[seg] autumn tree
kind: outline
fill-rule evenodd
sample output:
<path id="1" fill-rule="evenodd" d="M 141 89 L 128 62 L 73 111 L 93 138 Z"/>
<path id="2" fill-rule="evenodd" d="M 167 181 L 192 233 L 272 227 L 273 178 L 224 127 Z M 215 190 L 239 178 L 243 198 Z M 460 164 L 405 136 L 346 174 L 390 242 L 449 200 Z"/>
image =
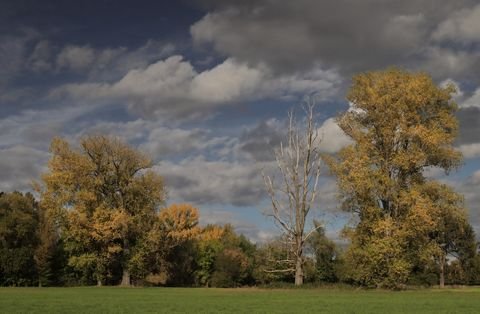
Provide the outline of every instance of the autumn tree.
<path id="1" fill-rule="evenodd" d="M 154 222 L 153 226 L 136 250 L 131 261 L 131 264 L 136 273 L 144 277 L 150 274 L 158 275 L 162 274 L 165 279 L 166 283 L 184 283 L 189 280 L 193 281 L 193 274 L 194 270 L 192 265 L 194 257 L 191 250 L 192 242 L 196 238 L 200 231 L 198 226 L 199 214 L 198 209 L 190 204 L 173 204 L 165 208 L 162 208 L 156 216 Z"/>
<path id="2" fill-rule="evenodd" d="M 357 75 L 353 79 L 353 84 L 347 97 L 351 108 L 337 118 L 338 125 L 354 142 L 341 150 L 337 156 L 328 158 L 329 167 L 337 177 L 343 208 L 358 214 L 358 224 L 349 232 L 351 245 L 346 255 L 352 270 L 352 279 L 359 283 L 367 285 L 396 287 L 406 282 L 413 265 L 419 256 L 431 255 L 438 249 L 433 233 L 441 228 L 441 204 L 452 198 L 452 192 L 433 193 L 425 176 L 425 170 L 432 167 L 443 169 L 447 173 L 458 166 L 462 155 L 454 149 L 452 144 L 457 134 L 458 123 L 454 115 L 457 106 L 452 99 L 453 86 L 438 87 L 426 73 L 413 73 L 393 68 L 385 71 L 369 72 Z M 463 215 L 458 206 L 450 206 L 451 214 Z"/>
<path id="3" fill-rule="evenodd" d="M 41 194 L 42 207 L 47 208 L 53 217 L 56 225 L 61 231 L 65 246 L 70 255 L 69 265 L 93 275 L 99 284 L 112 274 L 112 266 L 118 262 L 122 275 L 122 285 L 131 285 L 129 263 L 137 245 L 153 226 L 156 214 L 165 197 L 165 193 L 162 178 L 150 169 L 153 164 L 147 157 L 116 138 L 101 136 L 87 136 L 81 140 L 79 148 L 72 148 L 64 139 L 56 138 L 51 143 L 51 159 L 49 163 L 49 172 L 43 176 L 44 188 Z"/>
<path id="4" fill-rule="evenodd" d="M 314 104 L 310 102 L 304 105 L 305 119 L 299 123 L 295 117 L 293 111 L 289 113 L 286 143 L 281 144 L 279 149 L 275 151 L 276 164 L 280 179 L 276 181 L 272 175 L 263 174 L 265 185 L 271 200 L 272 209 L 266 215 L 272 217 L 275 223 L 282 231 L 292 253 L 291 264 L 282 271 L 295 272 L 295 285 L 302 285 L 304 277 L 304 247 L 307 239 L 316 230 L 307 230 L 307 218 L 316 201 L 318 184 L 322 160 L 318 145 L 320 140 L 314 116 Z"/>

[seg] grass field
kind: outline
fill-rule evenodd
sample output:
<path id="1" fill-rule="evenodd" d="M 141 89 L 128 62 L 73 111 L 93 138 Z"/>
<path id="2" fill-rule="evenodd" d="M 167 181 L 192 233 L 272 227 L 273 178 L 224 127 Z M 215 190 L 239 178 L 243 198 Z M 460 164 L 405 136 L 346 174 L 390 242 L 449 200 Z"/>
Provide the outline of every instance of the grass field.
<path id="1" fill-rule="evenodd" d="M 399 292 L 338 289 L 287 289 L 283 290 L 249 289 L 156 288 L 84 287 L 80 288 L 0 288 L 0 313 L 480 313 L 480 288 L 405 291 Z"/>

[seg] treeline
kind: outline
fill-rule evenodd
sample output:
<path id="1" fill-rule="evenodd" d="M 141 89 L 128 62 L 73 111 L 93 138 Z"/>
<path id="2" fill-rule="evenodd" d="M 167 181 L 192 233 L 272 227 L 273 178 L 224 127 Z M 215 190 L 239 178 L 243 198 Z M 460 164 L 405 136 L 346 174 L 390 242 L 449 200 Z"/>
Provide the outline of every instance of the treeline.
<path id="1" fill-rule="evenodd" d="M 156 216 L 155 227 L 148 232 L 148 238 L 130 259 L 131 284 L 146 286 L 174 286 L 231 287 L 267 285 L 282 286 L 294 282 L 294 271 L 286 271 L 282 261 L 290 260 L 289 250 L 282 238 L 259 244 L 251 243 L 245 236 L 237 234 L 230 225 L 208 225 L 202 228 L 198 224 L 198 210 L 187 204 L 175 204 L 161 210 Z M 74 249 L 77 244 L 65 235 L 49 233 L 39 204 L 30 193 L 0 193 L 0 284 L 4 286 L 67 286 L 90 285 L 117 285 L 122 283 L 124 270 L 121 263 L 122 251 L 119 244 L 111 244 L 98 250 Z M 352 276 L 358 269 L 352 269 L 344 250 L 326 237 L 323 228 L 319 227 L 306 245 L 305 282 L 312 284 L 326 284 L 337 283 L 356 284 Z M 445 265 L 445 280 L 447 284 L 463 285 L 480 284 L 480 256 L 473 250 L 459 255 L 457 259 Z M 434 285 L 438 283 L 439 273 L 438 268 L 432 259 L 432 263 L 414 271 L 409 277 L 408 285 Z M 85 234 L 85 241 L 95 242 L 101 229 L 105 230 L 111 228 L 114 220 Z"/>
<path id="2" fill-rule="evenodd" d="M 227 225 L 199 226 L 199 212 L 194 206 L 186 204 L 166 205 L 167 188 L 147 157 L 118 139 L 106 136 L 86 136 L 75 148 L 59 137 L 52 140 L 48 170 L 34 187 L 39 196 L 37 201 L 31 194 L 5 193 L 0 194 L 0 285 L 12 286 L 35 285 L 43 286 L 98 285 L 154 285 L 231 287 L 289 282 L 302 283 L 340 282 L 367 287 L 401 288 L 409 285 L 480 284 L 480 259 L 475 234 L 468 221 L 463 198 L 450 187 L 425 175 L 426 170 L 434 168 L 448 172 L 461 165 L 461 155 L 453 146 L 458 128 L 453 98 L 454 86 L 437 87 L 427 74 L 391 69 L 357 75 L 347 97 L 351 108 L 337 117 L 337 123 L 352 142 L 335 155 L 320 155 L 312 105 L 302 126 L 291 119 L 286 142 L 275 155 L 283 181 L 278 185 L 268 176 L 264 176 L 273 209 L 272 216 L 283 232 L 282 236 L 268 243 L 254 244 Z M 314 228 L 306 233 L 310 208 L 322 206 L 315 203 L 321 164 L 337 178 L 341 207 L 355 215 L 356 223 L 342 230 L 349 245 L 341 249 L 327 238 L 321 224 L 314 221 Z"/>

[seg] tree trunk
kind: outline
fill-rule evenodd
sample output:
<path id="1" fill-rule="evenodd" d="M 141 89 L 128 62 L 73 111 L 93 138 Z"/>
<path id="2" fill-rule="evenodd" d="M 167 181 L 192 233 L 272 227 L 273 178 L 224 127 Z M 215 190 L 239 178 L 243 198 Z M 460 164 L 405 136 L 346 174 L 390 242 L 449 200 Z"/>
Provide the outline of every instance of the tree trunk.
<path id="1" fill-rule="evenodd" d="M 129 286 L 131 285 L 130 272 L 126 269 L 123 270 L 121 286 Z"/>
<path id="2" fill-rule="evenodd" d="M 304 276 L 303 273 L 303 266 L 302 257 L 300 256 L 299 255 L 296 259 L 295 278 L 295 285 L 298 286 L 302 285 L 303 283 Z"/>
<path id="3" fill-rule="evenodd" d="M 130 286 L 131 284 L 130 273 L 128 269 L 127 268 L 127 258 L 129 255 L 129 243 L 127 237 L 125 237 L 123 241 L 123 255 L 124 259 L 123 266 L 123 272 L 122 277 L 121 286 Z"/>
<path id="4" fill-rule="evenodd" d="M 101 279 L 97 279 L 97 286 L 100 287 L 102 286 L 102 282 Z"/>
<path id="5" fill-rule="evenodd" d="M 440 271 L 439 286 L 440 288 L 444 288 L 445 284 L 445 258 L 443 255 L 440 259 Z"/>

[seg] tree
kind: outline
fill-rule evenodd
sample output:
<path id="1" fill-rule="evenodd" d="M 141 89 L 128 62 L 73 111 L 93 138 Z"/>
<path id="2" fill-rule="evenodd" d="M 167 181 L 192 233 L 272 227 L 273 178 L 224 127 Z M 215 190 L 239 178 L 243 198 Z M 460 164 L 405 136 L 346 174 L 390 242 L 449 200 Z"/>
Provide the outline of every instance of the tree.
<path id="1" fill-rule="evenodd" d="M 39 287 L 51 285 L 54 280 L 56 270 L 55 268 L 55 259 L 57 251 L 57 245 L 58 237 L 52 219 L 46 209 L 41 206 L 38 206 L 38 227 L 36 231 L 39 242 L 35 250 L 34 258 L 38 275 L 38 283 Z"/>
<path id="2" fill-rule="evenodd" d="M 137 246 L 152 227 L 159 208 L 164 202 L 165 194 L 162 178 L 150 169 L 152 165 L 148 158 L 118 139 L 104 136 L 87 136 L 81 140 L 80 148 L 74 149 L 64 140 L 56 138 L 52 141 L 51 148 L 52 157 L 49 163 L 49 172 L 43 176 L 44 188 L 41 194 L 42 206 L 50 211 L 64 239 L 66 250 L 70 253 L 69 263 L 76 268 L 93 274 L 98 284 L 114 274 L 116 263 L 121 272 L 121 285 L 130 285 L 130 261 Z"/>
<path id="3" fill-rule="evenodd" d="M 30 285 L 36 282 L 36 272 L 34 260 L 34 254 L 38 241 L 36 230 L 38 226 L 37 203 L 31 193 L 23 194 L 19 192 L 13 192 L 11 193 L 0 193 L 0 285 Z"/>
<path id="4" fill-rule="evenodd" d="M 314 224 L 316 228 L 316 232 L 308 239 L 308 246 L 315 258 L 315 263 L 316 279 L 325 282 L 334 282 L 338 281 L 337 270 L 339 254 L 335 244 L 332 240 L 328 239 L 325 233 L 325 230 L 319 222 L 314 220 Z"/>
<path id="5" fill-rule="evenodd" d="M 272 209 L 268 214 L 283 232 L 293 254 L 292 265 L 282 271 L 295 272 L 295 285 L 302 285 L 304 277 L 304 250 L 305 242 L 315 230 L 306 230 L 307 216 L 315 205 L 322 158 L 318 147 L 319 139 L 317 128 L 314 119 L 314 106 L 311 102 L 304 106 L 306 116 L 302 126 L 298 125 L 293 112 L 289 112 L 289 122 L 287 132 L 287 140 L 285 145 L 281 144 L 279 149 L 274 152 L 278 169 L 281 178 L 280 183 L 276 183 L 273 177 L 263 174 L 265 185 L 271 200 Z"/>
<path id="6" fill-rule="evenodd" d="M 194 279 L 189 277 L 193 277 L 193 262 L 194 256 L 188 256 L 192 251 L 192 243 L 197 237 L 200 231 L 198 224 L 199 214 L 198 209 L 189 204 L 173 204 L 168 207 L 161 209 L 152 228 L 143 242 L 136 251 L 133 259 L 136 272 L 143 273 L 144 276 L 151 273 L 157 274 L 161 273 L 165 275 L 167 283 L 171 283 L 184 284 Z"/>
<path id="7" fill-rule="evenodd" d="M 406 281 L 415 261 L 422 252 L 432 253 L 432 232 L 438 228 L 439 211 L 435 200 L 426 187 L 427 180 L 424 173 L 430 167 L 440 168 L 448 172 L 460 164 L 461 154 L 451 147 L 457 133 L 458 123 L 454 115 L 457 107 L 452 98 L 454 86 L 437 87 L 426 73 L 412 73 L 393 68 L 385 71 L 371 72 L 356 75 L 347 98 L 351 105 L 351 109 L 337 117 L 338 126 L 354 141 L 337 155 L 326 158 L 331 170 L 336 176 L 343 208 L 358 214 L 358 223 L 350 233 L 351 245 L 346 255 L 354 270 L 353 279 L 361 284 L 379 286 L 398 286 Z"/>
<path id="8" fill-rule="evenodd" d="M 432 241 L 432 254 L 439 273 L 439 285 L 442 289 L 445 284 L 445 276 L 448 258 L 453 257 L 459 262 L 459 266 L 465 265 L 466 260 L 475 256 L 476 248 L 475 235 L 471 226 L 468 221 L 464 208 L 463 197 L 456 193 L 448 186 L 434 182 L 425 183 L 425 189 L 435 206 L 437 220 L 434 228 L 428 236 Z"/>

